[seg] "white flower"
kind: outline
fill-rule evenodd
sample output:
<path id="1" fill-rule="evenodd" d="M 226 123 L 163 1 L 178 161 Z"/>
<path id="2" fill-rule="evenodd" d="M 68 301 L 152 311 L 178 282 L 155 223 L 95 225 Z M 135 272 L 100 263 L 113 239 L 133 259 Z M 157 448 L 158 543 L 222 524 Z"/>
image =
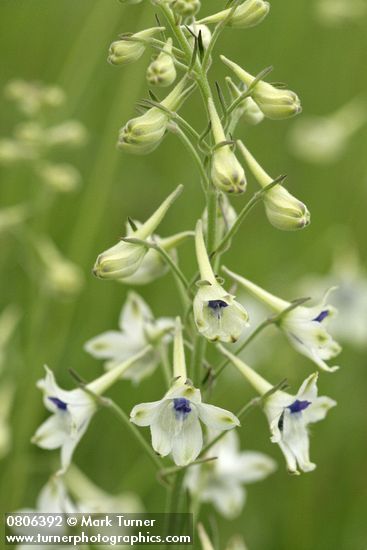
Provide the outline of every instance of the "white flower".
<path id="1" fill-rule="evenodd" d="M 202 523 L 198 523 L 197 528 L 202 550 L 214 550 L 214 547 Z M 228 542 L 225 550 L 247 550 L 247 547 L 241 535 L 234 535 Z"/>
<path id="2" fill-rule="evenodd" d="M 231 429 L 239 425 L 239 421 L 233 413 L 212 405 L 202 403 L 200 390 L 188 385 L 182 385 L 171 388 L 161 400 L 137 405 L 131 410 L 131 421 L 138 426 L 150 426 L 152 439 L 152 446 L 159 455 L 166 456 L 171 453 L 175 463 L 180 466 L 184 466 L 195 460 L 201 451 L 203 444 L 202 430 L 200 421 L 210 428 L 222 431 Z"/>
<path id="3" fill-rule="evenodd" d="M 335 308 L 325 303 L 330 291 L 325 294 L 322 301 L 317 305 L 312 307 L 298 306 L 290 310 L 282 315 L 277 323 L 279 327 L 286 335 L 293 347 L 300 353 L 311 359 L 320 369 L 329 372 L 335 372 L 339 367 L 335 366 L 331 367 L 327 365 L 326 361 L 333 358 L 340 353 L 341 349 L 340 344 L 336 343 L 326 329 L 327 324 L 330 319 L 336 312 Z M 250 281 L 224 268 L 223 271 L 279 314 L 291 307 L 291 303 L 276 297 Z"/>
<path id="4" fill-rule="evenodd" d="M 316 293 L 321 293 L 328 287 L 335 286 L 336 290 L 332 295 L 330 299 L 331 303 L 338 311 L 338 315 L 331 319 L 331 326 L 334 334 L 340 341 L 360 349 L 366 348 L 367 344 L 367 275 L 357 258 L 352 258 L 348 255 L 342 254 L 338 254 L 338 260 L 328 275 L 308 277 L 302 283 L 302 288 L 310 288 Z"/>
<path id="5" fill-rule="evenodd" d="M 58 476 L 65 472 L 70 464 L 74 450 L 85 433 L 93 416 L 97 409 L 97 403 L 92 395 L 79 388 L 68 391 L 61 389 L 57 384 L 51 370 L 45 366 L 46 374 L 45 378 L 40 380 L 37 385 L 43 393 L 44 405 L 52 414 L 37 430 L 32 439 L 33 443 L 44 449 L 51 450 L 61 448 L 61 468 L 58 472 Z M 118 366 L 114 370 L 104 374 L 85 386 L 92 394 L 101 395 L 118 380 L 125 371 L 131 367 L 135 360 L 139 360 L 145 353 L 149 352 L 149 347 Z"/>
<path id="6" fill-rule="evenodd" d="M 108 360 L 104 366 L 108 369 L 112 369 L 142 350 L 149 344 L 156 345 L 161 343 L 166 344 L 170 342 L 170 333 L 175 325 L 173 319 L 165 318 L 154 319 L 153 315 L 149 307 L 141 297 L 134 292 L 129 292 L 127 299 L 120 313 L 119 324 L 120 331 L 108 331 L 89 340 L 85 345 L 85 350 L 96 358 Z M 130 379 L 137 383 L 142 379 L 151 374 L 159 364 L 160 358 L 158 350 L 154 348 L 123 374 L 123 378 Z"/>
<path id="7" fill-rule="evenodd" d="M 315 13 L 320 23 L 329 26 L 341 26 L 344 24 L 357 23 L 366 16 L 367 10 L 367 6 L 364 0 L 318 0 L 314 5 Z"/>
<path id="8" fill-rule="evenodd" d="M 309 440 L 308 425 L 324 419 L 329 409 L 336 405 L 335 401 L 325 396 L 317 397 L 317 384 L 318 374 L 314 373 L 305 380 L 298 391 L 297 395 L 293 396 L 285 392 L 277 391 L 265 400 L 264 410 L 268 420 L 271 432 L 271 441 L 278 444 L 286 460 L 287 466 L 290 473 L 298 473 L 298 468 L 305 473 L 314 470 L 316 465 L 309 460 Z"/>
<path id="9" fill-rule="evenodd" d="M 271 441 L 278 444 L 286 460 L 288 471 L 297 475 L 300 471 L 307 472 L 314 470 L 316 465 L 309 460 L 309 438 L 308 425 L 324 419 L 329 409 L 335 406 L 336 402 L 329 397 L 317 395 L 317 387 L 318 373 L 314 373 L 305 380 L 296 395 L 292 395 L 283 391 L 277 390 L 264 399 L 263 407 L 269 423 L 271 435 Z M 221 352 L 226 355 L 259 394 L 263 396 L 272 390 L 272 385 L 237 357 L 221 346 L 220 347 Z"/>
<path id="10" fill-rule="evenodd" d="M 53 476 L 49 480 L 41 490 L 37 499 L 35 509 L 22 509 L 17 512 L 27 514 L 74 514 L 79 512 L 78 508 L 74 505 L 67 493 L 64 483 L 61 477 Z M 18 535 L 37 535 L 39 532 L 41 536 L 51 535 L 58 536 L 66 535 L 66 530 L 65 526 L 41 527 L 43 526 L 32 527 L 15 528 Z M 29 550 L 33 548 L 31 545 L 22 544 L 17 546 L 17 550 Z M 43 545 L 44 550 L 50 550 L 56 547 L 52 545 Z M 75 548 L 74 546 L 65 546 L 64 548 L 68 549 Z"/>
<path id="11" fill-rule="evenodd" d="M 216 444 L 210 450 L 210 455 L 218 459 L 199 465 L 195 465 L 188 469 L 185 480 L 186 485 L 191 493 L 201 502 L 211 502 L 221 515 L 229 519 L 236 517 L 240 514 L 246 499 L 246 491 L 243 485 L 259 481 L 271 474 L 276 468 L 275 461 L 263 453 L 252 451 L 240 452 L 238 435 L 233 431 L 228 433 Z M 215 437 L 216 434 L 211 434 L 211 439 Z"/>
<path id="12" fill-rule="evenodd" d="M 230 294 L 217 282 L 211 266 L 205 246 L 202 230 L 202 223 L 199 219 L 196 230 L 196 253 L 200 271 L 201 282 L 193 303 L 194 315 L 196 325 L 199 332 L 209 340 L 213 341 L 234 342 L 239 338 L 245 326 L 247 325 L 248 315 L 245 309 L 236 301 L 234 296 Z"/>
<path id="13" fill-rule="evenodd" d="M 150 426 L 153 448 L 160 456 L 166 456 L 171 453 L 175 463 L 180 466 L 187 465 L 196 459 L 203 447 L 203 439 L 200 421 L 213 430 L 222 431 L 231 429 L 240 424 L 238 418 L 232 413 L 216 406 L 202 403 L 200 390 L 192 386 L 187 380 L 182 331 L 180 321 L 178 317 L 176 324 L 174 347 L 173 376 L 175 383 L 161 400 L 137 405 L 133 408 L 130 414 L 130 420 L 135 424 L 142 427 Z"/>
<path id="14" fill-rule="evenodd" d="M 143 506 L 139 498 L 133 493 L 129 492 L 125 492 L 114 495 L 108 493 L 96 485 L 80 470 L 72 463 L 65 476 L 65 482 L 70 492 L 76 501 L 78 510 L 82 513 L 93 513 L 97 514 L 108 513 L 115 513 L 121 511 L 125 513 L 139 513 L 143 511 Z"/>
<path id="15" fill-rule="evenodd" d="M 121 241 L 102 253 L 98 256 L 94 267 L 93 272 L 97 277 L 105 279 L 123 279 L 133 276 L 138 270 L 141 265 L 144 258 L 148 252 L 148 248 L 142 244 Z M 147 240 L 151 238 L 154 232 L 166 214 L 170 207 L 182 191 L 183 186 L 179 185 L 174 192 L 170 194 L 150 217 L 147 221 L 130 234 L 129 237 L 141 240 Z"/>

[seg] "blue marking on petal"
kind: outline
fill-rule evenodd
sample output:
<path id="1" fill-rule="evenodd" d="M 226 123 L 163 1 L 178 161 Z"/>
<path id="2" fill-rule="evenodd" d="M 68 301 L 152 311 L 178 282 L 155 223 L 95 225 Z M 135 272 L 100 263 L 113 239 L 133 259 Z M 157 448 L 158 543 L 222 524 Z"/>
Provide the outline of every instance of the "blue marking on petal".
<path id="1" fill-rule="evenodd" d="M 319 315 L 312 320 L 320 323 L 329 315 L 329 311 L 327 310 L 322 310 Z"/>
<path id="2" fill-rule="evenodd" d="M 291 405 L 287 407 L 290 411 L 292 414 L 301 412 L 307 408 L 312 403 L 306 400 L 302 401 L 301 401 L 297 399 Z"/>
<path id="3" fill-rule="evenodd" d="M 213 312 L 216 316 L 219 319 L 221 315 L 221 310 L 229 306 L 228 305 L 225 301 L 219 299 L 217 300 L 209 300 L 208 302 L 208 306 Z"/>
<path id="4" fill-rule="evenodd" d="M 173 407 L 176 413 L 176 417 L 179 418 L 186 418 L 187 415 L 191 412 L 190 401 L 182 397 L 178 398 L 174 398 L 173 401 Z"/>
<path id="5" fill-rule="evenodd" d="M 67 410 L 67 403 L 63 402 L 63 401 L 56 397 L 48 397 L 48 398 L 58 409 L 63 411 Z"/>

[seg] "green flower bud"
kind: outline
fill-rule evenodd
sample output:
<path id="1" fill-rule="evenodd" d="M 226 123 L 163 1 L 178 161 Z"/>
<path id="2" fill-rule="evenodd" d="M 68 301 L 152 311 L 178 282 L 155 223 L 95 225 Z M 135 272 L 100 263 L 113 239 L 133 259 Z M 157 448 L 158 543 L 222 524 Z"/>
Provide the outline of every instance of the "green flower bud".
<path id="1" fill-rule="evenodd" d="M 263 193 L 263 200 L 267 217 L 270 223 L 279 230 L 292 231 L 304 228 L 310 223 L 310 214 L 305 204 L 300 201 L 292 195 L 281 185 L 277 185 Z M 240 141 L 239 147 L 246 161 L 248 167 L 261 187 L 264 188 L 272 182 L 272 179 L 262 168 L 244 145 Z"/>
<path id="2" fill-rule="evenodd" d="M 8 99 L 15 102 L 20 110 L 27 116 L 36 116 L 42 108 L 47 107 L 55 108 L 60 106 L 65 100 L 65 95 L 62 89 L 55 85 L 47 86 L 39 82 L 29 82 L 17 79 L 8 82 L 5 88 L 5 94 Z"/>
<path id="3" fill-rule="evenodd" d="M 98 256 L 93 270 L 94 276 L 105 279 L 121 279 L 129 277 L 133 275 L 137 272 L 144 258 L 148 252 L 148 248 L 142 244 L 121 241 Z M 128 237 L 142 240 L 146 240 L 150 239 L 153 233 L 177 197 L 182 191 L 183 186 L 181 184 L 161 205 L 152 215 L 149 219 L 132 233 Z"/>
<path id="4" fill-rule="evenodd" d="M 219 193 L 217 204 L 217 232 L 220 239 L 224 237 L 225 233 L 232 227 L 235 222 L 237 218 L 237 214 L 235 210 L 228 199 L 226 194 L 222 193 Z M 205 234 L 207 233 L 208 213 L 206 208 L 203 213 L 202 218 L 203 226 L 203 230 Z"/>
<path id="5" fill-rule="evenodd" d="M 201 8 L 201 4 L 200 0 L 175 0 L 171 5 L 174 12 L 184 17 L 190 17 L 195 15 Z"/>
<path id="6" fill-rule="evenodd" d="M 119 134 L 118 147 L 124 151 L 135 154 L 148 154 L 157 148 L 165 135 L 169 121 L 169 114 L 157 107 L 153 107 L 142 115 L 132 119 L 120 130 Z M 184 91 L 186 80 L 184 77 L 161 103 L 162 106 L 174 112 L 179 107 L 186 96 L 188 90 Z"/>
<path id="7" fill-rule="evenodd" d="M 63 146 L 76 147 L 83 146 L 87 140 L 87 131 L 83 124 L 76 120 L 67 120 L 59 124 L 51 127 L 46 130 L 46 135 L 45 139 L 48 146 Z"/>
<path id="8" fill-rule="evenodd" d="M 172 54 L 172 50 L 173 46 L 171 37 L 169 38 L 162 51 L 154 61 L 152 61 L 147 70 L 146 76 L 147 80 L 150 85 L 165 87 L 170 86 L 175 81 L 177 74 L 174 61 Z"/>
<path id="9" fill-rule="evenodd" d="M 208 107 L 215 144 L 220 146 L 215 149 L 212 158 L 212 162 L 211 175 L 213 184 L 219 189 L 228 193 L 241 193 L 245 191 L 246 187 L 246 180 L 244 170 L 231 149 L 230 145 L 225 145 L 221 146 L 220 143 L 226 142 L 226 137 L 222 125 L 215 107 L 213 101 L 209 99 Z"/>
<path id="10" fill-rule="evenodd" d="M 251 92 L 251 96 L 265 116 L 271 119 L 282 119 L 291 117 L 300 113 L 302 109 L 299 97 L 292 91 L 284 89 L 280 89 L 270 84 L 260 80 L 255 86 Z M 249 88 L 256 78 L 235 63 L 231 61 L 224 56 L 221 56 L 222 61 L 231 68 L 240 80 Z"/>
<path id="11" fill-rule="evenodd" d="M 253 27 L 260 23 L 266 16 L 270 9 L 270 4 L 263 0 L 247 0 L 237 7 L 226 23 L 226 25 L 235 28 L 240 28 L 240 29 Z M 200 20 L 199 23 L 210 24 L 216 24 L 225 20 L 229 15 L 232 8 L 229 8 Z"/>
<path id="12" fill-rule="evenodd" d="M 32 160 L 37 158 L 37 152 L 35 148 L 31 145 L 27 143 L 21 141 L 10 139 L 0 139 L 0 164 L 5 164 L 3 165 L 11 164 L 18 161 Z"/>
<path id="13" fill-rule="evenodd" d="M 124 65 L 132 63 L 136 61 L 144 54 L 146 47 L 144 41 L 148 40 L 156 34 L 164 29 L 163 27 L 155 27 L 141 31 L 130 36 L 123 37 L 119 40 L 112 43 L 109 50 L 108 62 L 114 65 Z"/>
<path id="14" fill-rule="evenodd" d="M 16 205 L 3 208 L 0 209 L 0 236 L 7 231 L 12 230 L 20 226 L 29 218 L 31 213 L 29 205 L 25 204 L 16 204 Z"/>
<path id="15" fill-rule="evenodd" d="M 245 97 L 231 115 L 231 119 L 228 131 L 231 135 L 233 133 L 238 123 L 241 119 L 248 124 L 253 125 L 257 125 L 264 119 L 264 115 L 257 105 L 251 97 Z M 230 77 L 226 77 L 227 86 L 231 94 L 233 101 L 237 99 L 247 88 L 241 89 L 235 85 Z"/>

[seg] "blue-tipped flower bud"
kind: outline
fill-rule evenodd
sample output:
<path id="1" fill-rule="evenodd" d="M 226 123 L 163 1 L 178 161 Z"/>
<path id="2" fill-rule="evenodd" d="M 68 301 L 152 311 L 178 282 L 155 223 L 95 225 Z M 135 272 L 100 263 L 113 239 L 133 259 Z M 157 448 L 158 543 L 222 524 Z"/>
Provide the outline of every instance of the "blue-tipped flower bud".
<path id="1" fill-rule="evenodd" d="M 231 7 L 212 15 L 202 19 L 198 23 L 211 24 L 217 24 L 227 19 L 226 25 L 235 28 L 240 28 L 240 29 L 253 27 L 260 23 L 266 16 L 269 12 L 270 8 L 270 4 L 266 1 L 262 0 L 246 0 L 235 9 L 231 15 Z"/>
<path id="2" fill-rule="evenodd" d="M 299 97 L 293 91 L 277 88 L 270 84 L 260 80 L 253 88 L 251 92 L 251 96 L 265 116 L 271 119 L 282 119 L 291 117 L 300 113 L 302 109 Z M 239 79 L 248 87 L 252 86 L 256 78 L 235 63 L 231 61 L 224 56 L 221 56 L 221 60 L 232 69 Z"/>
<path id="3" fill-rule="evenodd" d="M 141 31 L 130 36 L 123 37 L 119 40 L 112 43 L 109 50 L 108 62 L 114 65 L 126 65 L 136 61 L 144 54 L 146 47 L 146 41 L 164 29 L 161 27 L 155 27 Z"/>

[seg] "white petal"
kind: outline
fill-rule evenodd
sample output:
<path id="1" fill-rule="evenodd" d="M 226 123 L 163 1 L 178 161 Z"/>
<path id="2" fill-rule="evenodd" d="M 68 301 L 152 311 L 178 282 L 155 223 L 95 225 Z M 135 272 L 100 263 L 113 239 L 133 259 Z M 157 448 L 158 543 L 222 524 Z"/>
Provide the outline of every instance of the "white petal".
<path id="1" fill-rule="evenodd" d="M 178 386 L 173 386 L 167 393 L 165 397 L 168 399 L 172 399 L 176 398 L 183 397 L 187 399 L 192 403 L 196 404 L 201 403 L 201 394 L 200 390 L 188 384 L 183 384 Z"/>
<path id="2" fill-rule="evenodd" d="M 213 429 L 222 431 L 231 429 L 235 427 L 240 425 L 239 419 L 231 412 L 216 406 L 202 403 L 195 406 L 198 410 L 201 421 L 209 427 Z"/>
<path id="3" fill-rule="evenodd" d="M 55 449 L 60 447 L 68 437 L 68 432 L 69 416 L 67 411 L 57 414 L 53 414 L 44 422 L 41 425 L 37 430 L 32 439 L 32 442 L 42 448 L 47 449 Z"/>
<path id="4" fill-rule="evenodd" d="M 287 465 L 288 472 L 292 474 L 299 474 L 297 467 L 297 462 L 295 457 L 293 453 L 285 443 L 279 440 L 278 444 L 285 458 Z"/>
<path id="5" fill-rule="evenodd" d="M 297 398 L 300 400 L 306 400 L 312 403 L 317 397 L 317 389 L 318 373 L 314 373 L 307 378 L 302 384 L 297 394 Z"/>
<path id="6" fill-rule="evenodd" d="M 300 469 L 305 472 L 313 470 L 316 466 L 310 462 L 309 455 L 309 437 L 304 417 L 302 413 L 292 413 L 287 409 L 284 414 L 284 419 L 282 437 L 282 441 L 290 450 L 294 456 Z"/>
<path id="7" fill-rule="evenodd" d="M 270 457 L 262 453 L 253 451 L 244 451 L 239 457 L 236 468 L 237 474 L 237 478 L 244 483 L 248 484 L 262 480 L 275 471 L 277 467 L 277 463 Z"/>
<path id="8" fill-rule="evenodd" d="M 174 462 L 179 466 L 184 466 L 194 461 L 197 457 L 202 449 L 203 443 L 202 430 L 198 418 L 194 416 L 192 411 L 183 422 L 182 428 L 179 434 L 173 439 L 172 452 Z"/>
<path id="9" fill-rule="evenodd" d="M 95 358 L 106 359 L 114 359 L 123 360 L 133 354 L 136 350 L 135 341 L 132 342 L 130 338 L 122 333 L 117 331 L 107 331 L 87 341 L 84 346 L 84 349 Z"/>
<path id="10" fill-rule="evenodd" d="M 304 418 L 306 423 L 314 423 L 319 421 L 325 418 L 328 411 L 333 407 L 337 405 L 336 401 L 328 397 L 324 396 L 320 396 L 314 401 L 312 403 L 308 408 L 303 411 Z"/>
<path id="11" fill-rule="evenodd" d="M 241 485 L 233 484 L 227 484 L 229 485 L 213 486 L 206 492 L 206 500 L 211 500 L 219 513 L 227 519 L 233 519 L 238 516 L 241 512 L 246 500 L 246 490 Z"/>
<path id="12" fill-rule="evenodd" d="M 159 407 L 162 403 L 162 400 L 158 401 L 139 404 L 134 406 L 130 414 L 130 420 L 135 424 L 142 427 L 151 425 L 154 421 L 157 415 Z"/>
<path id="13" fill-rule="evenodd" d="M 120 314 L 119 322 L 119 326 L 121 330 L 130 335 L 135 339 L 143 339 L 144 326 L 147 321 L 153 321 L 153 316 L 151 310 L 144 300 L 135 292 L 130 292 Z"/>

